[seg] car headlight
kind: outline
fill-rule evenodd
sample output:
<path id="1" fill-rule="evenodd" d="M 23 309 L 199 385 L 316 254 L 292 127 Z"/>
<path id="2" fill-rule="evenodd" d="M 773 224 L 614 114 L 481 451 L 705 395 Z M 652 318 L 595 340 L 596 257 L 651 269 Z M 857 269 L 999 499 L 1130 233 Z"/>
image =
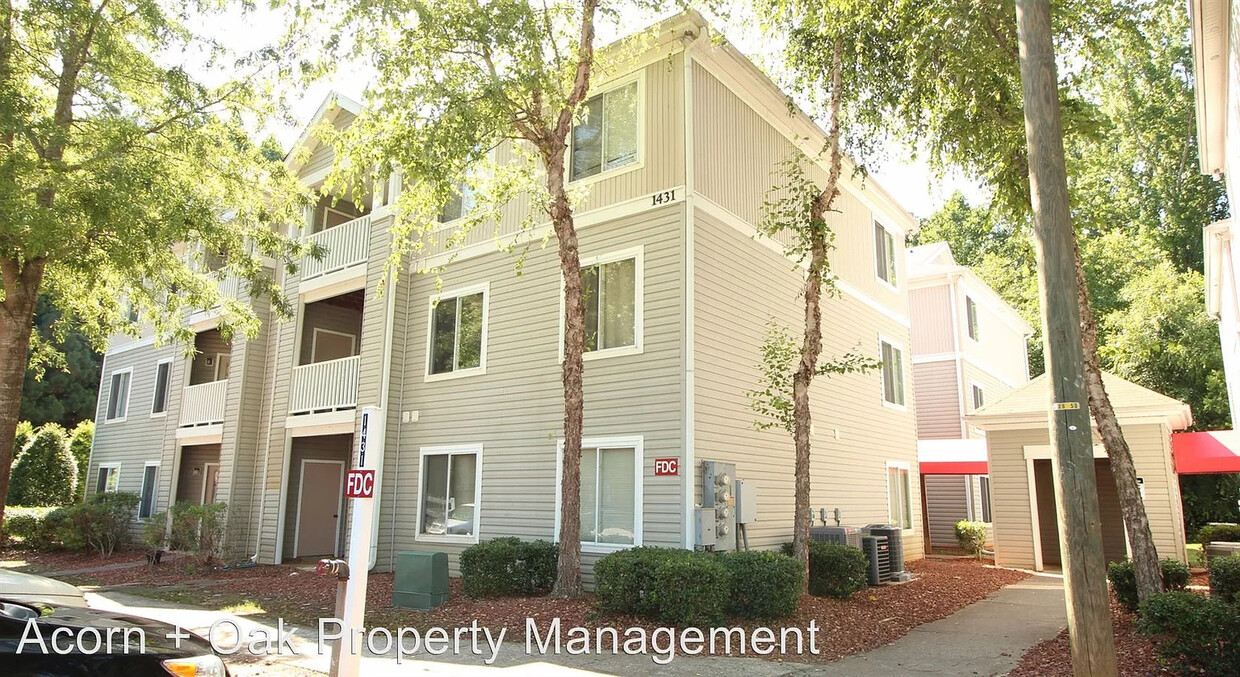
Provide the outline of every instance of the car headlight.
<path id="1" fill-rule="evenodd" d="M 228 674 L 222 661 L 218 656 L 208 654 L 189 658 L 162 660 L 162 665 L 169 674 L 181 677 L 224 677 Z"/>

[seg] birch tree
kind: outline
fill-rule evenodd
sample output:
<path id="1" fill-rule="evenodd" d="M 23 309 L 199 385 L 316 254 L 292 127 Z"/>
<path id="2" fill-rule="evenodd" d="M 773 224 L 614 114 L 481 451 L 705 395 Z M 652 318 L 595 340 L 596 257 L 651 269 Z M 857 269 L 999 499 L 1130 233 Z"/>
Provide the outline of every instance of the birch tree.
<path id="1" fill-rule="evenodd" d="M 504 216 L 503 207 L 521 194 L 530 198 L 533 207 L 521 216 L 520 231 L 529 234 L 549 219 L 564 283 L 564 326 L 561 376 L 564 404 L 558 568 L 553 597 L 581 596 L 580 473 L 583 415 L 583 354 L 585 347 L 585 306 L 574 207 L 583 195 L 568 185 L 566 166 L 570 137 L 590 90 L 591 80 L 607 67 L 595 54 L 595 23 L 600 16 L 614 16 L 614 8 L 600 6 L 598 0 L 544 4 L 522 0 L 418 2 L 385 0 L 366 3 L 341 2 L 344 18 L 336 32 L 357 37 L 340 51 L 374 69 L 378 77 L 365 94 L 365 111 L 334 143 L 340 151 L 333 181 L 359 183 L 376 166 L 382 174 L 399 170 L 404 177 L 389 267 L 398 272 L 405 257 L 423 248 L 443 204 L 468 195 L 475 205 L 454 226 L 446 244 L 450 249 L 478 227 L 495 227 Z M 503 148 L 515 158 L 509 163 L 496 163 L 494 153 Z M 624 51 L 618 48 L 607 60 L 614 63 Z"/>
<path id="2" fill-rule="evenodd" d="M 111 333 L 139 331 L 135 316 L 152 325 L 160 340 L 187 340 L 193 335 L 182 323 L 185 311 L 224 305 L 223 331 L 253 334 L 259 328 L 253 310 L 236 299 L 222 298 L 216 283 L 224 275 L 235 275 L 256 295 L 271 294 L 275 284 L 263 271 L 263 256 L 291 263 L 301 250 L 279 233 L 300 216 L 305 197 L 282 163 L 264 157 L 249 133 L 276 111 L 268 81 L 279 72 L 284 53 L 277 48 L 252 55 L 234 55 L 186 26 L 187 15 L 211 16 L 229 8 L 221 2 L 171 3 L 160 0 L 6 0 L 0 8 L 0 439 L 13 439 L 29 356 L 44 360 L 55 351 L 31 329 L 41 294 L 61 314 L 50 329 L 56 335 L 73 325 L 100 346 Z M 190 73 L 193 64 L 234 70 L 238 75 L 210 85 Z M 209 272 L 181 253 L 183 247 L 218 254 L 224 267 Z M 0 497 L 7 491 L 12 448 L 0 444 Z M 277 310 L 287 310 L 274 295 Z"/>

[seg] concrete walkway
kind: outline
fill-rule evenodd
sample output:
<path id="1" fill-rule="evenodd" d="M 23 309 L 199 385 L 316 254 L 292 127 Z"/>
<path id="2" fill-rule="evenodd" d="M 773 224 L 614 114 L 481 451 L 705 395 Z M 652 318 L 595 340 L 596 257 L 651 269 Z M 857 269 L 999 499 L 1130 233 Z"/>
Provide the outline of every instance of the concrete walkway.
<path id="1" fill-rule="evenodd" d="M 1006 587 L 944 619 L 919 626 L 891 644 L 872 651 L 851 656 L 813 670 L 814 674 L 849 676 L 927 675 L 1003 675 L 1015 668 L 1024 652 L 1039 642 L 1055 637 L 1067 624 L 1062 577 L 1039 575 Z"/>

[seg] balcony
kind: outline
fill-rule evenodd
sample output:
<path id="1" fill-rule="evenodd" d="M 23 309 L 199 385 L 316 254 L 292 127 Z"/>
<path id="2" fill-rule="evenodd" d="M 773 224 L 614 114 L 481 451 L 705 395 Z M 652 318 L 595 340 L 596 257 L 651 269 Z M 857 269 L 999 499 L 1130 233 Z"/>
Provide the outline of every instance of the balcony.
<path id="1" fill-rule="evenodd" d="M 314 279 L 352 267 L 366 262 L 369 254 L 369 233 L 371 217 L 367 215 L 321 231 L 305 236 L 304 241 L 308 244 L 318 244 L 324 251 L 323 258 L 316 260 L 308 255 L 303 257 L 301 275 L 303 281 Z"/>
<path id="2" fill-rule="evenodd" d="M 191 385 L 184 388 L 182 396 L 180 423 L 181 427 L 208 425 L 222 423 L 224 416 L 228 379 L 224 379 L 196 385 Z"/>
<path id="3" fill-rule="evenodd" d="M 348 357 L 302 365 L 294 367 L 290 385 L 289 414 L 303 414 L 333 411 L 356 407 L 360 356 Z"/>

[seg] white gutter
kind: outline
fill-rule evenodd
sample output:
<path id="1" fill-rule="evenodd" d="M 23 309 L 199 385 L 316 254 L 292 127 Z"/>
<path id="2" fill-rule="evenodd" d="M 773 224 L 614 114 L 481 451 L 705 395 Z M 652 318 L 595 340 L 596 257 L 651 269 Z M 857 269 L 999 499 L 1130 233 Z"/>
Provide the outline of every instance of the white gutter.
<path id="1" fill-rule="evenodd" d="M 695 289 L 694 154 L 693 96 L 692 83 L 693 64 L 691 49 L 702 33 L 700 28 L 698 34 L 686 45 L 683 53 L 685 184 L 685 238 L 684 337 L 684 465 L 684 541 L 686 549 L 693 550 L 695 546 L 695 426 Z"/>
<path id="2" fill-rule="evenodd" d="M 949 275 L 949 298 L 952 345 L 955 356 L 956 377 L 958 384 L 957 390 L 961 424 L 961 438 L 968 438 L 968 424 L 965 418 L 967 411 L 965 395 L 965 387 L 963 365 L 963 359 L 961 353 L 959 336 L 960 328 L 958 318 L 956 286 L 960 277 Z"/>
<path id="3" fill-rule="evenodd" d="M 269 465 L 271 435 L 274 418 L 274 395 L 276 379 L 276 372 L 274 355 L 278 353 L 278 348 L 283 340 L 285 322 L 280 322 L 269 338 L 267 353 L 265 360 L 265 373 L 270 374 L 270 384 L 267 403 L 268 409 L 267 425 L 265 429 L 263 448 L 263 462 L 261 475 L 256 472 L 254 479 L 255 492 L 259 494 L 259 514 L 254 539 L 254 558 L 258 557 L 261 545 L 262 526 L 265 515 L 266 502 L 259 487 L 265 487 Z M 281 293 L 287 295 L 284 289 L 285 276 L 282 267 L 276 267 L 275 272 L 278 277 Z M 281 547 L 276 544 L 273 549 Z"/>
<path id="4" fill-rule="evenodd" d="M 384 437 L 385 441 L 384 447 L 376 457 L 375 468 L 375 489 L 371 509 L 377 513 L 381 498 L 384 460 L 386 456 L 386 431 L 390 416 L 387 410 L 392 362 L 393 329 L 396 290 L 394 272 L 387 275 L 385 287 L 386 311 L 383 357 L 381 372 L 379 407 L 383 414 Z M 368 569 L 373 569 L 376 563 L 378 547 L 377 539 L 379 528 L 379 520 L 374 518 L 371 522 L 370 543 Z M 389 244 L 386 249 L 390 252 L 390 225 L 386 233 L 389 239 Z"/>

